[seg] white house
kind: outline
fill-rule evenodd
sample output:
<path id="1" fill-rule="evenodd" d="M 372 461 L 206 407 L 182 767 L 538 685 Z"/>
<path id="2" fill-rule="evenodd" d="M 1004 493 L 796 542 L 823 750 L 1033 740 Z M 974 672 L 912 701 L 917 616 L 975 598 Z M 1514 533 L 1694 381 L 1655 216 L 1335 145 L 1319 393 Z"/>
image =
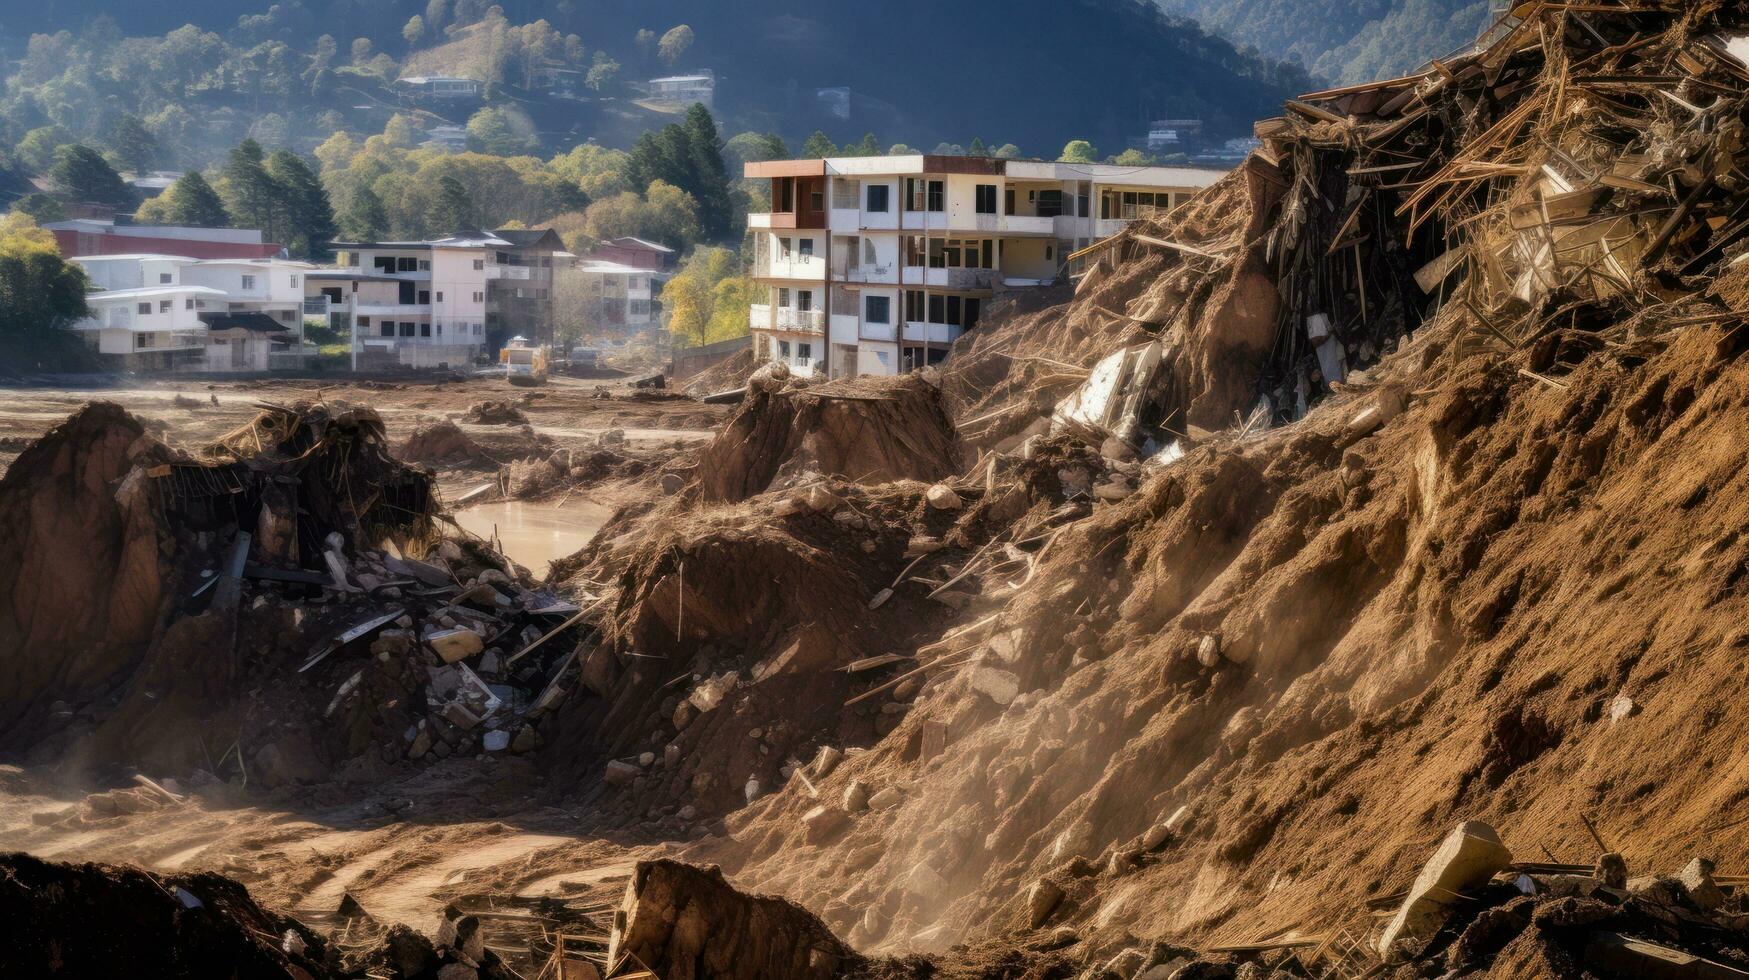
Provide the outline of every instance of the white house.
<path id="1" fill-rule="evenodd" d="M 647 82 L 650 100 L 677 106 L 688 106 L 694 103 L 701 103 L 710 109 L 714 104 L 716 81 L 714 72 L 704 70 L 690 74 L 670 76 L 652 79 Z"/>
<path id="2" fill-rule="evenodd" d="M 1183 203 L 1224 175 L 1218 170 L 1016 161 L 977 157 L 912 155 L 756 162 L 745 165 L 746 177 L 770 179 L 772 211 L 747 217 L 755 245 L 753 276 L 768 289 L 766 302 L 752 306 L 750 325 L 756 357 L 784 361 L 803 375 L 823 370 L 834 376 L 897 373 L 940 361 L 958 336 L 976 325 L 992 297 L 1006 291 L 1048 285 L 1069 275 L 1068 255 L 1119 232 L 1130 221 Z"/>
<path id="3" fill-rule="evenodd" d="M 299 346 L 302 337 L 303 277 L 313 265 L 270 259 L 199 260 L 181 256 L 150 254 L 122 254 L 74 257 L 96 289 L 86 297 L 92 316 L 74 325 L 100 353 L 123 369 L 153 371 L 265 371 L 273 366 L 273 354 Z"/>
<path id="4" fill-rule="evenodd" d="M 398 92 L 417 98 L 452 100 L 474 99 L 480 96 L 483 87 L 479 81 L 469 78 L 450 76 L 407 76 L 396 80 L 395 87 Z"/>

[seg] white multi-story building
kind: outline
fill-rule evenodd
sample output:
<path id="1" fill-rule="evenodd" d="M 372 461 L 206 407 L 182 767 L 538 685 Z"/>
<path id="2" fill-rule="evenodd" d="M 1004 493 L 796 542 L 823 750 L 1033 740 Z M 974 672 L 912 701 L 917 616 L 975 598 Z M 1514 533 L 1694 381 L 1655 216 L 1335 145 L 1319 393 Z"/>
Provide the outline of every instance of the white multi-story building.
<path id="1" fill-rule="evenodd" d="M 572 260 L 553 231 L 504 230 L 496 232 L 470 232 L 428 241 L 334 243 L 342 256 L 342 270 L 321 270 L 305 288 L 305 315 L 342 312 L 352 325 L 354 369 L 462 367 L 519 333 L 536 339 L 550 333 L 554 268 Z"/>
<path id="2" fill-rule="evenodd" d="M 152 254 L 121 254 L 74 257 L 96 289 L 86 297 L 92 315 L 74 326 L 98 352 L 126 370 L 265 371 L 272 365 L 272 353 L 295 351 L 302 341 L 302 276 L 314 267 L 306 263 L 266 259 L 199 260 L 187 257 Z"/>
<path id="3" fill-rule="evenodd" d="M 575 295 L 576 302 L 566 304 L 565 313 L 578 316 L 577 334 L 586 338 L 611 336 L 623 337 L 653 330 L 659 323 L 654 307 L 654 277 L 658 274 L 651 270 L 603 260 L 583 258 L 560 274 L 567 280 L 559 285 L 562 292 Z"/>
<path id="4" fill-rule="evenodd" d="M 753 277 L 767 287 L 767 302 L 752 306 L 750 324 L 756 357 L 784 361 L 803 375 L 826 370 L 830 375 L 893 374 L 941 361 L 956 338 L 976 325 L 990 299 L 1001 292 L 1050 284 L 1066 274 L 1066 256 L 1117 233 L 1134 218 L 1183 203 L 1224 175 L 1218 170 L 1016 161 L 987 158 L 912 155 L 756 162 L 745 164 L 745 176 L 771 180 L 771 212 L 748 215 L 755 246 Z"/>

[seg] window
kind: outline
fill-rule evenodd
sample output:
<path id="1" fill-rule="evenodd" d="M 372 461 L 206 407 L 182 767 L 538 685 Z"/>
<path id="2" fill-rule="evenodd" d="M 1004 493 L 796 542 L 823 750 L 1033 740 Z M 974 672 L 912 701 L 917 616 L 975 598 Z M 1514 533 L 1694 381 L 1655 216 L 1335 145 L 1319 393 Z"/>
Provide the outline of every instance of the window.
<path id="1" fill-rule="evenodd" d="M 940 212 L 944 210 L 944 182 L 937 180 L 928 181 L 927 210 L 933 212 Z"/>
<path id="2" fill-rule="evenodd" d="M 396 334 L 396 324 L 392 321 L 382 321 L 380 328 L 380 336 L 385 337 L 394 337 Z"/>
<path id="3" fill-rule="evenodd" d="M 398 272 L 404 273 L 417 271 L 419 263 L 415 258 L 409 257 L 401 257 L 396 260 L 396 268 Z"/>
<path id="4" fill-rule="evenodd" d="M 152 335 L 145 333 L 135 334 L 135 345 L 137 349 L 142 349 L 152 347 Z"/>
<path id="5" fill-rule="evenodd" d="M 420 336 L 427 338 L 432 337 L 432 326 L 429 322 L 420 324 Z"/>
<path id="6" fill-rule="evenodd" d="M 299 287 L 299 276 L 295 274 L 290 276 L 290 286 L 294 288 Z"/>
<path id="7" fill-rule="evenodd" d="M 780 237 L 778 240 L 780 257 L 786 259 L 790 258 L 792 251 L 792 240 L 787 237 Z"/>
<path id="8" fill-rule="evenodd" d="M 252 275 L 241 275 L 241 288 L 246 291 L 253 291 L 256 287 L 256 277 Z"/>
<path id="9" fill-rule="evenodd" d="M 975 196 L 976 213 L 996 215 L 996 185 L 980 184 L 976 186 Z"/>
<path id="10" fill-rule="evenodd" d="M 1044 256 L 1046 261 L 1053 261 L 1053 246 L 1049 244 L 1046 244 L 1044 250 Z"/>
<path id="11" fill-rule="evenodd" d="M 435 298 L 437 303 L 442 303 L 444 300 L 444 295 L 442 291 L 437 291 L 435 294 Z"/>
<path id="12" fill-rule="evenodd" d="M 790 357 L 790 342 L 785 340 L 778 341 L 779 357 L 787 361 Z"/>
<path id="13" fill-rule="evenodd" d="M 484 259 L 474 259 L 472 265 L 473 269 L 476 271 L 483 271 L 484 267 Z"/>
<path id="14" fill-rule="evenodd" d="M 185 308 L 189 310 L 194 310 L 196 306 L 196 302 L 194 298 L 190 298 L 185 301 Z"/>
<path id="15" fill-rule="evenodd" d="M 378 256 L 373 259 L 373 267 L 380 272 L 392 274 L 396 271 L 397 264 L 394 257 L 384 256 Z"/>
<path id="16" fill-rule="evenodd" d="M 889 186 L 885 184 L 870 184 L 867 188 L 867 198 L 866 211 L 876 213 L 886 213 L 889 209 Z"/>
<path id="17" fill-rule="evenodd" d="M 478 323 L 474 323 L 472 326 L 472 332 L 474 336 L 480 336 L 482 332 L 482 325 Z"/>
<path id="18" fill-rule="evenodd" d="M 778 290 L 778 308 L 789 308 L 791 305 L 789 288 L 781 286 Z"/>
<path id="19" fill-rule="evenodd" d="M 814 240 L 810 238 L 800 239 L 798 243 L 800 256 L 804 258 L 811 258 L 814 253 Z"/>
<path id="20" fill-rule="evenodd" d="M 810 193 L 810 207 L 816 213 L 824 210 L 824 200 L 823 191 L 819 190 L 815 190 Z"/>
<path id="21" fill-rule="evenodd" d="M 923 292 L 916 290 L 907 290 L 905 295 L 906 313 L 906 321 L 918 322 L 924 320 L 924 310 L 925 304 Z"/>
<path id="22" fill-rule="evenodd" d="M 809 290 L 801 290 L 797 292 L 797 309 L 804 312 L 813 310 L 813 292 Z"/>
<path id="23" fill-rule="evenodd" d="M 151 303 L 148 302 L 144 303 L 139 303 L 137 310 L 140 315 L 150 315 L 152 312 L 152 307 Z"/>
<path id="24" fill-rule="evenodd" d="M 865 321 L 874 324 L 890 324 L 890 298 L 886 296 L 866 296 L 865 301 Z"/>
<path id="25" fill-rule="evenodd" d="M 1015 215 L 1015 191 L 1011 188 L 1005 190 L 1004 214 L 1009 215 Z"/>
<path id="26" fill-rule="evenodd" d="M 790 177 L 777 178 L 774 197 L 776 204 L 775 210 L 779 213 L 786 213 L 794 211 L 794 178 Z"/>
<path id="27" fill-rule="evenodd" d="M 159 280 L 160 284 L 173 284 L 173 275 L 169 273 L 161 273 L 159 276 Z"/>
<path id="28" fill-rule="evenodd" d="M 419 260 L 417 263 L 417 269 L 420 271 L 429 271 L 431 267 L 431 264 L 429 260 Z"/>
<path id="29" fill-rule="evenodd" d="M 399 326 L 400 328 L 399 333 L 401 337 L 410 337 L 414 336 L 415 322 L 401 322 Z"/>
<path id="30" fill-rule="evenodd" d="M 484 293 L 480 291 L 473 292 L 473 302 L 478 303 L 484 303 Z"/>
<path id="31" fill-rule="evenodd" d="M 431 294 L 429 290 L 419 290 L 417 293 L 417 303 L 420 305 L 429 305 L 431 301 Z"/>
<path id="32" fill-rule="evenodd" d="M 799 363 L 805 364 L 811 361 L 811 343 L 797 343 L 797 358 Z"/>
<path id="33" fill-rule="evenodd" d="M 435 328 L 435 332 L 437 336 L 441 337 L 443 333 L 443 325 L 440 323 L 438 323 Z"/>

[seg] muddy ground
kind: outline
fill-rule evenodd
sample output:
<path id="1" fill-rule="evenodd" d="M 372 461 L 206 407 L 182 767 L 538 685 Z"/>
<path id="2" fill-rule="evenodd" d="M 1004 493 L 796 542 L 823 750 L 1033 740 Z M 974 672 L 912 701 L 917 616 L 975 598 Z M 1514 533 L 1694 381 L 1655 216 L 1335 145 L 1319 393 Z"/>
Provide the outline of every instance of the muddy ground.
<path id="1" fill-rule="evenodd" d="M 400 782 L 366 781 L 324 789 L 266 793 L 217 783 L 193 792 L 178 806 L 84 820 L 75 830 L 42 826 L 103 787 L 67 782 L 53 769 L 0 768 L 0 851 L 20 850 L 61 860 L 126 862 L 161 871 L 219 870 L 247 884 L 261 902 L 313 922 L 331 922 L 343 894 L 350 893 L 375 917 L 431 930 L 443 905 L 477 895 L 617 898 L 630 871 L 631 840 L 603 841 L 581 831 L 574 816 L 540 802 L 542 776 L 523 759 L 485 757 L 447 760 Z M 522 426 L 469 421 L 470 408 L 487 400 L 510 400 L 526 418 L 543 454 L 596 450 L 605 431 L 623 430 L 625 452 L 658 458 L 708 438 L 727 409 L 635 390 L 625 383 L 557 379 L 542 389 L 511 388 L 500 380 L 319 383 L 310 381 L 164 382 L 82 387 L 17 387 L 0 389 L 0 467 L 10 466 L 21 450 L 89 401 L 116 401 L 173 444 L 202 446 L 255 419 L 261 405 L 320 400 L 368 405 L 380 412 L 397 447 L 419 426 L 450 418 L 489 456 L 508 462 L 526 453 L 531 442 Z M 618 505 L 658 492 L 647 479 L 605 480 L 582 491 L 559 490 L 535 500 L 488 499 L 456 509 L 458 523 L 483 537 L 499 536 L 508 554 L 539 577 L 547 560 L 577 551 Z M 498 467 L 490 457 L 456 464 L 433 463 L 446 502 L 493 481 Z"/>

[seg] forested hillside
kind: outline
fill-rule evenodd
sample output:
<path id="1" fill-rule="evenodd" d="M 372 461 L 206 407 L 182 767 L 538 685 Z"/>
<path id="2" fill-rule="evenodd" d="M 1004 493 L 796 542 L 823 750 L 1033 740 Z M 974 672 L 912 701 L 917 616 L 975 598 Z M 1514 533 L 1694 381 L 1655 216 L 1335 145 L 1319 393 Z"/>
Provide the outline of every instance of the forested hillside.
<path id="1" fill-rule="evenodd" d="M 1490 22 L 1487 0 L 1158 0 L 1166 11 L 1198 20 L 1210 30 L 1272 58 L 1294 59 L 1320 78 L 1342 85 L 1405 73 L 1474 40 Z"/>
<path id="2" fill-rule="evenodd" d="M 892 0 L 879 4 L 796 4 L 789 0 L 657 0 L 636 4 L 603 0 L 296 0 L 251 0 L 170 0 L 125 6 L 106 0 L 48 0 L 0 8 L 0 45 L 25 66 L 7 85 L 12 133 L 50 123 L 99 125 L 116 113 L 164 119 L 159 135 L 220 153 L 244 134 L 276 140 L 278 132 L 239 132 L 239 122 L 260 129 L 260 116 L 292 135 L 341 123 L 358 130 L 357 114 L 391 102 L 394 78 L 422 72 L 464 72 L 523 100 L 543 149 L 561 149 L 594 136 L 607 145 L 626 145 L 647 122 L 625 108 L 629 83 L 679 71 L 711 68 L 719 77 L 716 113 L 729 130 L 773 131 L 796 143 L 818 128 L 840 142 L 874 131 L 883 144 L 1014 143 L 1029 155 L 1051 155 L 1069 139 L 1087 139 L 1114 152 L 1146 132 L 1148 120 L 1167 116 L 1203 118 L 1210 136 L 1236 136 L 1307 80 L 1303 72 L 1248 54 L 1143 0 Z M 536 60 L 588 75 L 588 91 L 562 113 L 545 112 L 522 92 Z M 848 116 L 834 115 L 817 94 L 822 89 L 849 89 Z M 505 52 L 530 54 L 529 63 L 506 65 Z M 26 87 L 38 93 L 36 106 L 16 104 Z M 688 31 L 671 46 L 668 35 L 682 24 Z"/>

